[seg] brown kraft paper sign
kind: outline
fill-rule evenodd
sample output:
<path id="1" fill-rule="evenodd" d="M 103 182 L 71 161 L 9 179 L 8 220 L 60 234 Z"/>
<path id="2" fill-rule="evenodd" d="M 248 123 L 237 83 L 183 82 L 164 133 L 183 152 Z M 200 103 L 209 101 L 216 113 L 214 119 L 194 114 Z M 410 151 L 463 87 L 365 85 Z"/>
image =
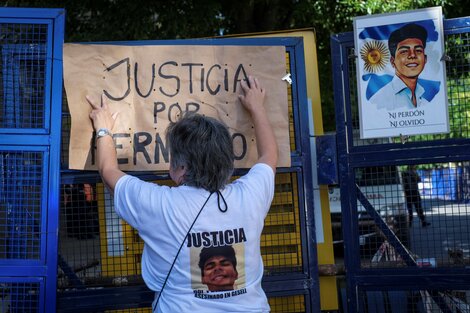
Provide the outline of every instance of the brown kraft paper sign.
<path id="1" fill-rule="evenodd" d="M 166 126 L 188 111 L 194 111 L 219 119 L 228 126 L 233 139 L 237 168 L 249 168 L 257 161 L 256 141 L 251 118 L 239 101 L 238 95 L 242 93 L 240 82 L 250 75 L 256 76 L 267 91 L 265 105 L 276 136 L 279 148 L 278 167 L 290 167 L 289 121 L 287 91 L 287 83 L 281 79 L 286 73 L 285 46 L 121 46 L 101 44 L 64 44 L 64 81 L 71 118 L 71 134 L 69 150 L 69 169 L 96 170 L 96 144 L 92 124 L 89 115 L 91 108 L 85 98 L 88 94 L 98 102 L 103 92 L 107 98 L 110 110 L 119 113 L 112 131 L 120 168 L 126 171 L 165 171 L 169 169 L 169 153 L 165 137 Z"/>

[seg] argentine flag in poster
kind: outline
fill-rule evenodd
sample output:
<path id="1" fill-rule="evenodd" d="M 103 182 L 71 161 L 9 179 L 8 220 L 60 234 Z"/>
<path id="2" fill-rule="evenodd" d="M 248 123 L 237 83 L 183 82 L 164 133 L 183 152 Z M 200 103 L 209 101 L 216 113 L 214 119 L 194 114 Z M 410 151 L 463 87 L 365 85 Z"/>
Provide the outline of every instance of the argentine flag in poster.
<path id="1" fill-rule="evenodd" d="M 424 9 L 391 14 L 372 15 L 355 18 L 354 25 L 355 53 L 357 57 L 357 79 L 361 138 L 373 138 L 448 132 L 448 119 L 446 81 L 443 40 L 442 14 L 440 6 L 435 8 Z"/>

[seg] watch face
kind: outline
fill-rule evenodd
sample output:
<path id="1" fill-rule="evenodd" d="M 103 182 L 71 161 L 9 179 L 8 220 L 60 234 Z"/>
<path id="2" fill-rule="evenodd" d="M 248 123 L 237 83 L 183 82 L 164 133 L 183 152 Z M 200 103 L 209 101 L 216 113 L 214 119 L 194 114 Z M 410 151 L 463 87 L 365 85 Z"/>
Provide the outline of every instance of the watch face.
<path id="1" fill-rule="evenodd" d="M 98 129 L 97 137 L 102 137 L 110 133 L 105 129 L 100 129 L 99 131 Z"/>

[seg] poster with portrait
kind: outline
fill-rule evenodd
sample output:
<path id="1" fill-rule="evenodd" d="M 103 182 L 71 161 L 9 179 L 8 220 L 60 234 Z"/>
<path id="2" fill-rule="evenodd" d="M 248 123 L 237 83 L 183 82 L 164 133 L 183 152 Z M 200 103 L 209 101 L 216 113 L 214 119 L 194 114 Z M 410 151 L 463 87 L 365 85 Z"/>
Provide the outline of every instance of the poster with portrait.
<path id="1" fill-rule="evenodd" d="M 357 59 L 357 77 L 360 129 L 361 138 L 374 138 L 449 132 L 443 31 L 442 12 L 440 7 L 389 14 L 362 16 L 354 19 L 354 36 Z"/>

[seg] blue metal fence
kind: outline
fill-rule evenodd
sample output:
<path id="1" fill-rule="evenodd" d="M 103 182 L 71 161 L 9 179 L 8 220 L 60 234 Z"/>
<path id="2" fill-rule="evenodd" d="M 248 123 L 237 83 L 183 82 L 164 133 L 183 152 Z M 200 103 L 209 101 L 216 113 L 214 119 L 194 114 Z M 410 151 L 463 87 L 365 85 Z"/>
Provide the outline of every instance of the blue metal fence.
<path id="1" fill-rule="evenodd" d="M 354 50 L 353 33 L 336 34 L 331 38 L 334 76 L 339 174 L 341 197 L 346 276 L 345 311 L 354 312 L 470 312 L 470 207 L 468 203 L 469 184 L 470 134 L 468 128 L 469 116 L 461 113 L 470 111 L 468 57 L 470 46 L 470 17 L 444 21 L 449 107 L 449 115 L 451 134 L 439 134 L 377 140 L 357 140 L 355 135 L 359 130 L 359 117 L 356 75 L 356 61 L 359 53 Z M 380 169 L 391 168 L 401 171 L 415 167 L 422 169 L 428 168 L 433 170 L 421 171 L 421 196 L 411 193 L 400 181 L 386 182 Z M 398 299 L 407 305 L 399 306 Z M 365 172 L 372 174 L 364 178 Z M 367 183 L 361 181 L 365 178 Z"/>
<path id="2" fill-rule="evenodd" d="M 0 13 L 0 159 L 0 263 L 0 307 L 2 312 L 55 312 L 56 292 L 58 202 L 60 140 L 61 126 L 60 120 L 62 84 L 62 66 L 61 61 L 64 23 L 64 10 L 1 8 Z"/>

